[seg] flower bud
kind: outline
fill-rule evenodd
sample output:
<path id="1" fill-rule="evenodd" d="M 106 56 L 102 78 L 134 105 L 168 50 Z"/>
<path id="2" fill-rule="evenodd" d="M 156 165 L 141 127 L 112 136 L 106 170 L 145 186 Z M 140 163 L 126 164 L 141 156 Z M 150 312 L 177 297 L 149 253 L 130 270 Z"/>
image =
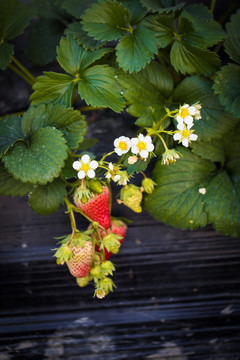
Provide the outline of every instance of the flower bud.
<path id="1" fill-rule="evenodd" d="M 143 187 L 145 192 L 148 194 L 152 194 L 154 190 L 154 188 L 156 184 L 151 178 L 144 178 L 142 181 L 142 187 Z"/>
<path id="2" fill-rule="evenodd" d="M 167 164 L 168 165 L 171 163 L 177 162 L 175 161 L 180 158 L 180 153 L 176 151 L 173 149 L 169 149 L 165 151 L 162 156 L 161 164 L 163 165 Z"/>

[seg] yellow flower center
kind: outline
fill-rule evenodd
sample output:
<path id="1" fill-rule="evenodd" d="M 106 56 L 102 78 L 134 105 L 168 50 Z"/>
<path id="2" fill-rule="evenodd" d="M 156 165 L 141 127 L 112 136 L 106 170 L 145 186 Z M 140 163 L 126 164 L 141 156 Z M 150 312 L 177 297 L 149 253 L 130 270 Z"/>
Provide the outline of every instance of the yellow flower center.
<path id="1" fill-rule="evenodd" d="M 88 171 L 89 169 L 90 171 L 90 167 L 89 164 L 82 164 L 82 167 L 81 167 L 84 172 L 87 173 Z"/>
<path id="2" fill-rule="evenodd" d="M 127 150 L 128 148 L 128 146 L 126 142 L 122 141 L 120 141 L 118 145 L 119 149 L 123 151 Z"/>
<path id="3" fill-rule="evenodd" d="M 138 151 L 146 150 L 147 145 L 146 144 L 144 141 L 139 141 L 137 145 L 138 149 L 140 150 Z"/>
<path id="4" fill-rule="evenodd" d="M 183 119 L 189 115 L 189 112 L 187 108 L 182 108 L 180 111 L 180 115 Z"/>
<path id="5" fill-rule="evenodd" d="M 182 137 L 187 138 L 190 136 L 190 131 L 187 129 L 186 129 L 182 131 Z"/>

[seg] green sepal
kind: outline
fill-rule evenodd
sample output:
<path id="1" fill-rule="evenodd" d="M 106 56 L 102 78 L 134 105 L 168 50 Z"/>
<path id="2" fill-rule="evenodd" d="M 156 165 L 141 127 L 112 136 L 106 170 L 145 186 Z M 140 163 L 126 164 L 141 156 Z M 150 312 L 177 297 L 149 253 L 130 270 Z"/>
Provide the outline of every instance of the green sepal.
<path id="1" fill-rule="evenodd" d="M 45 185 L 39 185 L 35 186 L 29 195 L 28 201 L 32 209 L 38 214 L 43 215 L 51 214 L 58 210 L 60 206 L 64 201 L 64 197 L 66 196 L 66 191 L 65 184 L 59 179 L 57 179 L 52 182 Z"/>

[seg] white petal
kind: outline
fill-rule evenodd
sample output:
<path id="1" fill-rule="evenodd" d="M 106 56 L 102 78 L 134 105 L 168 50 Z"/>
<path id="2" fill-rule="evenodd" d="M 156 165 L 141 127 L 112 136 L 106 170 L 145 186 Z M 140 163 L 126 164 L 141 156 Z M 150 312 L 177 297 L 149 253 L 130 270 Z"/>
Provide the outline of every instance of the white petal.
<path id="1" fill-rule="evenodd" d="M 95 176 L 95 171 L 91 169 L 87 171 L 87 176 L 90 178 L 94 178 Z"/>
<path id="2" fill-rule="evenodd" d="M 187 124 L 187 128 L 188 130 L 191 129 L 194 124 L 192 121 L 191 123 Z"/>
<path id="3" fill-rule="evenodd" d="M 152 143 L 152 138 L 151 137 L 147 135 L 144 140 L 145 142 L 145 143 L 149 144 Z"/>
<path id="4" fill-rule="evenodd" d="M 146 140 L 145 139 L 144 135 L 143 134 L 139 134 L 138 139 L 142 141 Z"/>
<path id="5" fill-rule="evenodd" d="M 89 163 L 90 159 L 90 156 L 87 154 L 86 154 L 82 156 L 81 160 L 84 164 Z"/>
<path id="6" fill-rule="evenodd" d="M 181 134 L 180 133 L 176 133 L 173 135 L 173 139 L 176 141 L 181 139 Z"/>
<path id="7" fill-rule="evenodd" d="M 80 170 L 77 175 L 78 175 L 78 178 L 81 179 L 85 178 L 85 172 L 82 170 Z"/>
<path id="8" fill-rule="evenodd" d="M 121 156 L 123 154 L 121 149 L 117 148 L 114 149 L 114 150 L 118 156 Z"/>
<path id="9" fill-rule="evenodd" d="M 92 160 L 89 165 L 91 169 L 95 170 L 98 166 L 98 162 L 96 160 Z"/>
<path id="10" fill-rule="evenodd" d="M 190 106 L 188 109 L 190 115 L 195 115 L 196 111 L 196 110 L 194 106 Z"/>
<path id="11" fill-rule="evenodd" d="M 136 144 L 140 141 L 139 140 L 138 138 L 132 138 L 131 141 L 131 145 L 138 145 Z"/>
<path id="12" fill-rule="evenodd" d="M 109 168 L 112 172 L 113 170 L 113 165 L 111 161 L 109 164 Z"/>
<path id="13" fill-rule="evenodd" d="M 147 144 L 147 150 L 148 152 L 152 152 L 154 150 L 154 146 L 151 142 L 150 144 Z"/>
<path id="14" fill-rule="evenodd" d="M 133 147 L 132 145 L 131 152 L 134 154 L 138 154 L 139 152 L 139 151 L 138 147 L 134 145 Z"/>
<path id="15" fill-rule="evenodd" d="M 183 118 L 179 115 L 177 115 L 176 119 L 179 123 L 183 123 Z"/>
<path id="16" fill-rule="evenodd" d="M 80 161 L 74 161 L 72 165 L 75 170 L 79 170 L 81 167 L 81 165 Z"/>
<path id="17" fill-rule="evenodd" d="M 113 143 L 115 147 L 118 147 L 119 141 L 120 141 L 119 138 L 117 138 L 113 141 L 115 142 Z"/>
<path id="18" fill-rule="evenodd" d="M 182 141 L 182 145 L 186 147 L 188 147 L 188 139 L 186 138 L 185 137 Z"/>
<path id="19" fill-rule="evenodd" d="M 196 141 L 198 137 L 198 135 L 194 134 L 190 134 L 189 139 L 192 141 Z"/>
<path id="20" fill-rule="evenodd" d="M 141 150 L 143 151 L 139 151 L 141 152 L 139 153 L 141 157 L 145 159 L 146 158 L 147 158 L 149 153 L 148 152 L 147 150 Z"/>
<path id="21" fill-rule="evenodd" d="M 189 108 L 189 104 L 183 104 L 185 105 L 181 106 L 181 108 Z"/>
<path id="22" fill-rule="evenodd" d="M 120 180 L 120 175 L 115 175 L 113 179 L 115 183 L 116 182 L 119 180 Z"/>
<path id="23" fill-rule="evenodd" d="M 105 178 L 109 179 L 110 177 L 111 179 L 111 174 L 109 173 L 108 172 L 105 176 Z"/>
<path id="24" fill-rule="evenodd" d="M 183 131 L 185 127 L 183 123 L 178 123 L 177 128 L 177 129 L 182 131 L 182 129 Z"/>
<path id="25" fill-rule="evenodd" d="M 193 123 L 193 117 L 190 115 L 189 115 L 185 117 L 184 121 L 186 124 L 190 124 Z"/>

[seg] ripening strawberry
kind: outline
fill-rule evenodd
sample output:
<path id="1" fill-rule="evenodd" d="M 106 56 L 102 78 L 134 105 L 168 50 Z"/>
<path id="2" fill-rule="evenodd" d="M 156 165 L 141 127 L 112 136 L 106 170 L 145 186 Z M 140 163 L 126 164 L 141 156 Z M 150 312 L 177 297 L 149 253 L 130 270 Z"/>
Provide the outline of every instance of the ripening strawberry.
<path id="1" fill-rule="evenodd" d="M 91 240 L 87 241 L 84 241 L 84 247 L 81 242 L 76 246 L 72 245 L 72 252 L 73 254 L 71 259 L 67 261 L 67 265 L 71 274 L 75 277 L 77 278 L 81 278 L 85 277 L 89 274 L 91 265 L 93 261 L 94 252 L 94 248 L 93 244 Z"/>
<path id="2" fill-rule="evenodd" d="M 74 202 L 77 207 L 87 215 L 90 219 L 99 223 L 100 225 L 106 229 L 108 229 L 110 225 L 111 221 L 110 216 L 110 209 L 109 205 L 110 193 L 109 189 L 107 186 L 103 186 L 103 190 L 101 194 L 93 194 L 92 192 L 92 197 L 88 198 L 87 202 L 83 202 L 79 199 L 77 195 L 77 190 L 74 196 Z"/>
<path id="3" fill-rule="evenodd" d="M 102 239 L 108 234 L 114 233 L 115 234 L 121 236 L 121 239 L 119 239 L 120 245 L 123 243 L 125 236 L 127 228 L 127 225 L 122 221 L 117 219 L 113 219 L 109 228 L 105 231 L 100 229 L 100 231 L 99 232 Z M 104 251 L 105 256 L 105 260 L 106 260 L 110 259 L 113 254 L 110 252 L 105 248 Z M 98 251 L 100 250 L 98 245 L 96 243 L 96 248 L 95 246 L 96 251 Z"/>

